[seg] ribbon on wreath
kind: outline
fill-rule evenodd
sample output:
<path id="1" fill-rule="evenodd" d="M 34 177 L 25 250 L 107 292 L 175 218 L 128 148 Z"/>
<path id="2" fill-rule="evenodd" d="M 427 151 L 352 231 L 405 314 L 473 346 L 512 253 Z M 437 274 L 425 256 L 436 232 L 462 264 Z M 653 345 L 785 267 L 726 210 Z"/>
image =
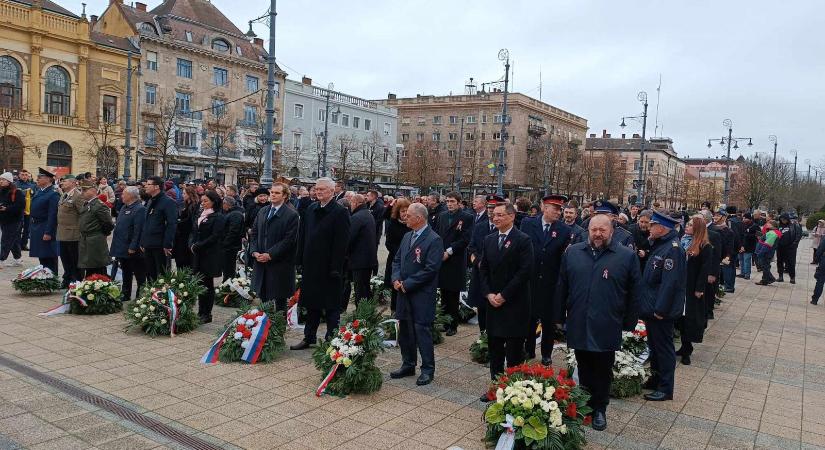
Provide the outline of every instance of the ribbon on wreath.
<path id="1" fill-rule="evenodd" d="M 258 326 L 253 328 L 251 338 L 248 340 L 249 344 L 240 359 L 250 364 L 255 364 L 259 357 L 267 339 L 271 323 L 267 314 L 264 313 L 261 317 L 261 321 L 259 322 Z"/>
<path id="2" fill-rule="evenodd" d="M 399 323 L 398 319 L 388 319 L 383 321 L 378 324 L 378 328 L 379 332 L 383 334 L 383 328 L 380 326 L 386 323 L 393 323 L 394 325 L 396 338 L 393 340 L 385 339 L 382 343 L 384 347 L 396 347 L 398 344 L 399 327 Z"/>
<path id="3" fill-rule="evenodd" d="M 230 290 L 235 292 L 239 295 L 246 300 L 250 300 L 253 298 L 250 294 L 248 289 L 244 288 L 237 283 L 236 279 L 231 279 L 229 285 Z M 230 294 L 224 295 L 223 303 L 227 305 Z"/>
<path id="4" fill-rule="evenodd" d="M 175 337 L 176 323 L 180 314 L 176 300 L 177 300 L 176 294 L 171 289 L 167 289 L 168 305 L 166 301 L 160 299 L 159 292 L 161 291 L 155 291 L 152 293 L 151 300 L 159 306 L 167 311 L 168 319 L 170 327 L 170 337 Z"/>
<path id="5" fill-rule="evenodd" d="M 499 436 L 495 450 L 510 450 L 514 448 L 515 440 L 514 417 L 508 413 L 504 422 L 499 425 L 506 430 Z"/>
<path id="6" fill-rule="evenodd" d="M 289 329 L 298 330 L 303 329 L 304 325 L 298 323 L 298 319 L 299 307 L 298 303 L 296 303 L 288 309 L 287 314 L 287 325 Z"/>
<path id="7" fill-rule="evenodd" d="M 217 363 L 220 351 L 232 327 L 230 325 L 224 332 L 213 344 L 203 357 L 201 358 L 200 362 L 206 364 L 213 364 Z"/>
<path id="8" fill-rule="evenodd" d="M 70 309 L 70 302 L 73 300 L 77 301 L 81 306 L 86 307 L 88 306 L 86 300 L 78 296 L 72 294 L 78 283 L 74 282 L 69 284 L 69 286 L 62 298 L 61 304 L 58 305 L 38 314 L 38 316 L 45 317 L 61 314 L 68 313 Z"/>
<path id="9" fill-rule="evenodd" d="M 341 364 L 336 363 L 332 367 L 328 375 L 324 378 L 319 386 L 316 390 L 316 396 L 319 397 L 324 393 L 328 384 L 330 383 L 338 369 Z"/>
<path id="10" fill-rule="evenodd" d="M 47 268 L 42 265 L 37 265 L 37 266 L 27 269 L 22 272 L 17 276 L 16 280 L 33 279 L 49 279 L 55 277 L 51 269 Z"/>

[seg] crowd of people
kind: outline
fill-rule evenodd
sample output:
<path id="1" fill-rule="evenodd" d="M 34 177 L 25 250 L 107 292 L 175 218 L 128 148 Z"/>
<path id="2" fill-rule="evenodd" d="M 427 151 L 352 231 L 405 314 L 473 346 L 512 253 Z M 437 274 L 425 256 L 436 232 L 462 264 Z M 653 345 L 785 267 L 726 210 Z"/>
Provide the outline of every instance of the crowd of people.
<path id="1" fill-rule="evenodd" d="M 615 351 L 620 350 L 622 330 L 632 330 L 639 318 L 646 321 L 652 376 L 646 383 L 648 401 L 672 400 L 677 355 L 686 366 L 724 295 L 735 293 L 737 279 L 751 279 L 753 267 L 762 274 L 757 284 L 796 283 L 796 252 L 804 233 L 795 213 L 769 214 L 730 207 L 713 210 L 708 202 L 696 213 L 633 205 L 623 210 L 605 199 L 581 205 L 562 195 L 546 195 L 537 205 L 526 198 L 511 200 L 495 195 L 478 195 L 466 200 L 457 192 L 411 197 L 383 195 L 373 189 L 363 193 L 348 191 L 343 183 L 320 177 L 310 188 L 277 183 L 265 188 L 254 182 L 240 188 L 220 185 L 213 180 L 195 184 L 153 177 L 138 182 L 109 184 L 108 179 L 67 175 L 55 186 L 55 175 L 40 168 L 34 183 L 27 171 L 0 174 L 0 262 L 18 266 L 23 248 L 62 279 L 63 286 L 92 274 L 122 271 L 124 302 L 138 289 L 174 266 L 190 268 L 202 277 L 206 290 L 199 300 L 200 322 L 211 322 L 215 277 L 234 278 L 240 264 L 251 268 L 254 293 L 283 312 L 296 289 L 296 273 L 301 275 L 300 305 L 307 311 L 302 340 L 290 347 L 296 351 L 315 345 L 321 320 L 325 320 L 327 340 L 338 328 L 340 315 L 351 303 L 372 297 L 370 278 L 379 272 L 378 250 L 383 236 L 387 253 L 383 275 L 386 287 L 391 290 L 390 309 L 399 322 L 398 340 L 403 361 L 391 378 L 414 376 L 421 358 L 418 386 L 433 382 L 436 367 L 431 330 L 439 299 L 450 320 L 445 335 L 455 335 L 459 326 L 460 294 L 467 290 L 467 303 L 478 311 L 478 328 L 488 337 L 491 378 L 539 354 L 543 365 L 552 365 L 553 342 L 563 338 L 575 352 L 581 384 L 590 392 L 594 429 L 604 430 Z M 825 264 L 819 264 L 825 251 L 825 220 L 820 222 L 813 233 L 818 282 L 811 303 L 817 304 L 825 279 Z M 681 348 L 674 348 L 674 331 L 679 331 Z M 535 338 L 539 323 L 542 336 L 537 346 Z M 776 258 L 778 278 L 771 271 Z"/>

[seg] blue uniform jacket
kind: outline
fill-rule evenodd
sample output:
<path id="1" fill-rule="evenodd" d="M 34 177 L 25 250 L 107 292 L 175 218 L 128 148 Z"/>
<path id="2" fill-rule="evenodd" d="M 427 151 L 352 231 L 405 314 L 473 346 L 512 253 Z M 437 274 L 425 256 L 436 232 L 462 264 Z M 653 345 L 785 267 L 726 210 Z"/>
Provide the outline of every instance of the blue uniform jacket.
<path id="1" fill-rule="evenodd" d="M 627 230 L 617 225 L 614 221 L 614 232 L 612 240 L 619 242 L 619 244 L 632 250 L 636 252 L 634 235 Z M 589 231 L 587 228 L 583 228 L 583 231 L 579 242 L 587 242 L 589 235 Z"/>
<path id="2" fill-rule="evenodd" d="M 139 241 L 146 216 L 144 207 L 138 200 L 130 205 L 124 205 L 119 212 L 116 224 L 112 234 L 112 238 L 109 255 L 113 257 L 118 258 L 126 258 L 130 256 L 127 250 L 133 250 L 136 254 L 140 249 Z"/>
<path id="3" fill-rule="evenodd" d="M 424 325 L 430 324 L 435 320 L 436 292 L 443 253 L 443 244 L 441 239 L 429 225 L 411 246 L 410 242 L 413 232 L 406 233 L 402 240 L 398 251 L 393 262 L 392 281 L 398 280 L 402 282 L 406 292 L 398 291 L 396 318 L 400 320 L 412 320 L 416 323 Z"/>
<path id="4" fill-rule="evenodd" d="M 662 237 L 653 241 L 648 259 L 643 270 L 643 283 L 640 298 L 640 315 L 647 320 L 653 319 L 653 314 L 655 313 L 667 319 L 674 319 L 680 317 L 684 312 L 686 281 L 686 255 L 680 244 L 676 231 L 671 231 Z"/>
<path id="5" fill-rule="evenodd" d="M 51 185 L 44 189 L 34 188 L 31 200 L 30 213 L 30 218 L 31 222 L 30 227 L 30 256 L 41 258 L 54 258 L 59 255 L 57 237 L 57 209 L 60 196 Z M 51 241 L 43 241 L 43 235 L 51 235 Z"/>
<path id="6" fill-rule="evenodd" d="M 635 327 L 637 315 L 637 307 L 641 278 L 638 261 L 634 252 L 614 239 L 608 247 L 600 251 L 594 251 L 588 243 L 578 243 L 568 248 L 562 259 L 556 295 L 564 310 L 559 313 L 559 323 L 566 310 L 566 334 L 568 348 L 598 352 L 617 351 L 621 346 L 621 330 Z"/>
<path id="7" fill-rule="evenodd" d="M 174 247 L 175 230 L 177 223 L 177 206 L 175 201 L 166 196 L 163 192 L 146 202 L 146 215 L 144 224 L 140 239 L 140 246 L 144 248 L 166 248 L 170 249 Z"/>
<path id="8" fill-rule="evenodd" d="M 533 218 L 527 218 L 522 221 L 521 231 L 528 235 L 532 243 L 534 260 L 531 278 L 531 316 L 536 317 L 547 317 L 549 321 L 552 316 L 552 311 L 556 311 L 559 307 L 555 306 L 554 297 L 562 255 L 571 241 L 571 228 L 562 221 L 558 220 L 551 224 L 549 235 L 544 232 L 542 219 L 541 215 Z"/>

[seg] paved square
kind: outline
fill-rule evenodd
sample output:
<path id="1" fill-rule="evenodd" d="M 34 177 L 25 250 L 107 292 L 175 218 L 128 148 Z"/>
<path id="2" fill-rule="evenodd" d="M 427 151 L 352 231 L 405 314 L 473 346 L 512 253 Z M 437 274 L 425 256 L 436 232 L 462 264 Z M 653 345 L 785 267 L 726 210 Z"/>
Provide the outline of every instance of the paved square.
<path id="1" fill-rule="evenodd" d="M 316 398 L 313 393 L 320 379 L 308 351 L 286 352 L 275 364 L 250 366 L 235 364 L 201 365 L 199 360 L 233 310 L 216 307 L 214 323 L 175 338 L 149 338 L 137 332 L 125 333 L 122 315 L 39 317 L 35 315 L 59 302 L 59 296 L 25 297 L 13 292 L 9 281 L 20 271 L 5 267 L 0 274 L 0 357 L 60 380 L 102 401 L 86 401 L 0 364 L 0 449 L 124 449 L 189 448 L 165 434 L 111 412 L 99 402 L 116 404 L 216 448 L 375 449 L 483 448 L 482 404 L 476 400 L 487 383 L 487 369 L 470 361 L 468 349 L 478 332 L 474 326 L 462 326 L 457 336 L 436 347 L 437 366 L 434 384 L 416 388 L 413 377 L 398 381 L 385 376 L 401 362 L 396 348 L 378 358 L 386 379 L 380 392 L 366 396 Z M 809 241 L 801 242 L 796 285 L 757 286 L 751 281 L 737 280 L 737 292 L 725 298 L 701 345 L 697 345 L 692 366 L 677 366 L 675 399 L 671 402 L 651 403 L 638 398 L 612 401 L 608 410 L 609 427 L 605 432 L 587 431 L 588 448 L 751 449 L 825 449 L 825 307 L 808 304 L 814 282 Z M 290 331 L 287 341 L 296 342 L 301 336 Z"/>

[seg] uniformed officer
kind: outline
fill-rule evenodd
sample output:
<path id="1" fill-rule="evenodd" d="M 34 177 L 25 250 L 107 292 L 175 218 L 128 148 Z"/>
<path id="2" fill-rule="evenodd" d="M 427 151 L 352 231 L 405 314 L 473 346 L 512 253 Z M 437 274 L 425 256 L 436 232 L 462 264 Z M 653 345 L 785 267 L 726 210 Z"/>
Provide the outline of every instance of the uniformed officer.
<path id="1" fill-rule="evenodd" d="M 55 175 L 39 167 L 36 186 L 32 195 L 30 213 L 31 220 L 30 231 L 30 256 L 39 258 L 39 263 L 48 268 L 56 275 L 58 274 L 58 245 L 56 237 L 57 229 L 57 214 L 59 195 L 54 188 L 54 181 Z"/>
<path id="2" fill-rule="evenodd" d="M 451 318 L 451 322 L 446 331 L 446 336 L 452 336 L 456 334 L 459 321 L 459 295 L 466 287 L 466 271 L 467 249 L 472 237 L 472 231 L 473 216 L 461 209 L 461 195 L 457 192 L 451 192 L 446 195 L 447 210 L 440 213 L 433 227 L 442 240 L 444 248 L 438 282 L 441 294 L 441 301 L 445 311 Z"/>
<path id="3" fill-rule="evenodd" d="M 84 200 L 80 191 L 77 187 L 77 179 L 72 175 L 66 175 L 61 182 L 61 189 L 63 193 L 59 200 L 57 216 L 58 227 L 57 232 L 57 239 L 60 249 L 60 258 L 64 272 L 62 282 L 64 289 L 73 281 L 83 279 L 83 271 L 79 269 L 79 243 L 80 239 L 79 222 L 79 217 L 84 208 Z"/>
<path id="4" fill-rule="evenodd" d="M 598 200 L 593 203 L 594 215 L 603 214 L 607 214 L 610 218 L 613 224 L 615 231 L 613 234 L 612 239 L 618 241 L 619 244 L 629 248 L 635 252 L 635 241 L 633 235 L 625 229 L 617 225 L 616 219 L 619 212 L 617 207 L 612 203 L 606 200 Z M 587 235 L 589 228 L 589 221 L 582 240 L 586 242 L 588 237 Z M 590 218 L 594 217 L 592 214 Z"/>
<path id="5" fill-rule="evenodd" d="M 610 219 L 605 214 L 594 215 L 589 223 L 588 241 L 575 244 L 568 248 L 562 258 L 556 294 L 557 302 L 563 310 L 558 313 L 559 322 L 566 321 L 567 347 L 575 351 L 580 382 L 590 393 L 589 405 L 593 408 L 593 429 L 600 431 L 606 428 L 606 408 L 609 402 L 610 385 L 612 380 L 615 352 L 621 348 L 622 330 L 635 328 L 640 278 L 640 270 L 635 253 L 612 239 L 615 231 Z"/>
<path id="6" fill-rule="evenodd" d="M 497 195 L 491 194 L 486 197 L 486 213 L 475 224 L 473 228 L 472 238 L 468 247 L 469 257 L 469 261 L 471 265 L 471 276 L 468 294 L 468 304 L 473 307 L 476 307 L 478 312 L 478 324 L 481 332 L 486 332 L 486 301 L 483 297 L 480 291 L 480 281 L 478 269 L 483 252 L 483 242 L 485 237 L 495 231 L 495 227 L 492 221 L 493 210 L 499 204 L 504 204 L 504 199 Z"/>
<path id="7" fill-rule="evenodd" d="M 534 260 L 534 268 L 531 278 L 531 315 L 528 325 L 528 332 L 525 347 L 527 358 L 534 358 L 536 345 L 533 337 L 538 321 L 542 323 L 541 344 L 542 365 L 550 365 L 555 335 L 555 323 L 552 318 L 552 312 L 561 310 L 555 303 L 554 293 L 558 278 L 558 271 L 563 253 L 571 241 L 571 228 L 560 220 L 562 209 L 568 198 L 562 195 L 549 195 L 542 198 L 542 215 L 524 219 L 521 225 L 521 231 L 528 235 L 532 241 Z"/>
<path id="8" fill-rule="evenodd" d="M 686 275 L 686 255 L 680 244 L 675 228 L 679 220 L 654 211 L 650 228 L 651 246 L 648 260 L 643 271 L 640 295 L 640 317 L 646 321 L 651 367 L 653 375 L 644 386 L 655 391 L 644 395 L 644 399 L 652 401 L 672 400 L 673 396 L 676 356 L 673 342 L 674 322 L 683 314 L 685 301 Z"/>

